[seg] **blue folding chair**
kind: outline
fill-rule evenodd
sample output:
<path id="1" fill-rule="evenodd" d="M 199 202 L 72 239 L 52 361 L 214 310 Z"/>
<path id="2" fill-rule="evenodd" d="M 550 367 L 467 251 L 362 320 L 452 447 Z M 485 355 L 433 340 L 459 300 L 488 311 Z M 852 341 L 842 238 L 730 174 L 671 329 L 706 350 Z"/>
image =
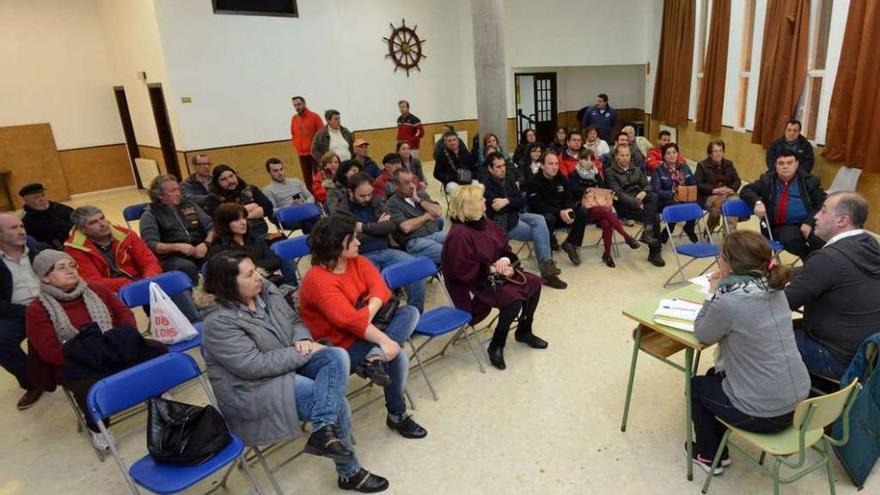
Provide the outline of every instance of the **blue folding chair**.
<path id="1" fill-rule="evenodd" d="M 294 223 L 311 220 L 318 220 L 321 215 L 321 209 L 315 203 L 302 203 L 304 204 L 285 206 L 274 211 L 275 218 L 283 232 L 287 229 L 286 237 L 290 237 L 294 228 Z"/>
<path id="2" fill-rule="evenodd" d="M 192 289 L 192 280 L 181 271 L 171 271 L 162 274 L 132 282 L 120 288 L 117 294 L 120 300 L 130 308 L 134 308 L 146 305 L 150 303 L 149 284 L 153 282 L 157 283 L 167 295 L 172 296 Z M 201 345 L 202 339 L 203 322 L 199 321 L 192 323 L 199 335 L 189 340 L 177 343 L 169 346 L 169 351 L 176 352 L 183 352 Z"/>
<path id="3" fill-rule="evenodd" d="M 123 211 L 123 217 L 129 229 L 131 228 L 130 222 L 134 221 L 139 220 L 142 215 L 149 204 L 150 203 L 143 203 L 127 206 Z"/>
<path id="4" fill-rule="evenodd" d="M 727 235 L 731 233 L 730 227 L 727 221 L 728 217 L 744 218 L 748 218 L 753 215 L 753 211 L 744 200 L 735 198 L 725 201 L 722 205 L 721 211 Z M 779 254 L 784 248 L 782 243 L 773 239 L 772 232 L 766 225 L 764 219 L 761 220 L 762 227 L 765 227 L 769 235 L 768 244 L 772 250 L 779 264 Z"/>
<path id="5" fill-rule="evenodd" d="M 674 254 L 678 269 L 664 284 L 665 287 L 687 282 L 684 273 L 684 269 L 695 260 L 709 258 L 715 258 L 712 263 L 703 270 L 700 274 L 704 273 L 717 263 L 717 257 L 719 253 L 719 247 L 712 243 L 711 233 L 702 221 L 704 211 L 697 203 L 686 203 L 667 206 L 663 209 L 662 215 L 669 238 L 672 250 Z M 688 221 L 695 221 L 702 230 L 705 237 L 709 242 L 698 242 L 677 245 L 670 228 L 670 224 Z M 678 255 L 688 256 L 689 259 L 683 266 Z M 678 276 L 682 279 L 675 283 L 671 281 Z"/>
<path id="6" fill-rule="evenodd" d="M 308 243 L 309 235 L 305 235 L 292 238 L 286 239 L 273 243 L 270 248 L 284 263 L 293 261 L 294 265 L 294 272 L 296 273 L 297 279 L 301 279 L 298 267 L 299 260 L 311 253 Z"/>
<path id="7" fill-rule="evenodd" d="M 37 243 L 37 239 L 30 235 L 27 235 L 26 237 L 26 241 L 28 245 L 32 245 Z"/>
<path id="8" fill-rule="evenodd" d="M 133 494 L 139 494 L 139 486 L 158 494 L 169 494 L 181 492 L 219 471 L 225 466 L 239 461 L 247 473 L 257 493 L 263 493 L 254 473 L 244 458 L 244 442 L 233 433 L 231 443 L 206 461 L 196 466 L 184 466 L 161 463 L 154 460 L 150 454 L 144 455 L 128 468 L 111 439 L 102 419 L 151 399 L 156 398 L 187 381 L 198 379 L 205 393 L 213 405 L 216 402 L 194 359 L 188 355 L 180 353 L 169 353 L 137 365 L 99 381 L 92 386 L 87 397 L 88 412 L 108 442 L 113 456 Z"/>
<path id="9" fill-rule="evenodd" d="M 410 337 L 408 341 L 415 357 L 419 368 L 431 391 L 434 400 L 439 400 L 436 392 L 428 377 L 425 366 L 435 359 L 443 355 L 451 343 L 457 340 L 459 335 L 463 335 L 481 371 L 485 373 L 485 369 L 471 341 L 467 328 L 473 328 L 471 324 L 471 314 L 450 306 L 439 306 L 422 314 L 413 335 L 421 335 L 428 338 L 419 347 L 415 347 Z M 393 290 L 403 287 L 423 279 L 432 277 L 438 274 L 438 268 L 431 259 L 424 257 L 417 257 L 408 261 L 393 264 L 382 270 L 382 276 L 388 286 Z M 450 339 L 440 352 L 423 361 L 419 352 L 423 348 L 436 337 L 447 334 L 453 331 L 457 331 L 454 337 Z M 451 303 L 448 293 L 441 282 L 446 299 Z"/>

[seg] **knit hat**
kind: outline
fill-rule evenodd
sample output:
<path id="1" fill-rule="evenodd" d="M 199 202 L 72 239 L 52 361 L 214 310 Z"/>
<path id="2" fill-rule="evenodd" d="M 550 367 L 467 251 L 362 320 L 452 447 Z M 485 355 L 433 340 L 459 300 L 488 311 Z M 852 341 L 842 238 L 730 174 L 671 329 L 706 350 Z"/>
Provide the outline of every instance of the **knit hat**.
<path id="1" fill-rule="evenodd" d="M 32 267 L 37 276 L 41 279 L 47 275 L 58 261 L 65 260 L 75 261 L 71 256 L 64 252 L 51 249 L 46 249 L 37 254 L 32 263 Z"/>

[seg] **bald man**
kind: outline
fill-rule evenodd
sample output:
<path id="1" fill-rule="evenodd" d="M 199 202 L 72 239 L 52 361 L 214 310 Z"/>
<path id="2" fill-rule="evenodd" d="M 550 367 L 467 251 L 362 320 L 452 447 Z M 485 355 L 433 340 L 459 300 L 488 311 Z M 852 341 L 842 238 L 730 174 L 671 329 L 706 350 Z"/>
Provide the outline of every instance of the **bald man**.
<path id="1" fill-rule="evenodd" d="M 866 338 L 880 330 L 880 245 L 863 227 L 868 217 L 868 204 L 860 194 L 849 192 L 839 192 L 829 195 L 816 215 L 814 233 L 826 242 L 824 246 L 808 257 L 802 269 L 798 270 L 785 292 L 791 309 L 804 308 L 804 318 L 795 322 L 795 335 L 798 348 L 809 371 L 826 377 L 839 379 L 851 362 L 858 348 Z"/>
<path id="2" fill-rule="evenodd" d="M 20 387 L 26 391 L 17 404 L 19 411 L 33 407 L 44 391 L 30 381 L 27 371 L 27 357 L 20 345 L 25 338 L 25 313 L 27 305 L 40 293 L 40 281 L 32 269 L 31 262 L 38 252 L 47 246 L 40 244 L 28 245 L 24 224 L 17 216 L 7 213 L 0 213 L 0 256 L 3 261 L 0 265 L 0 365 L 16 378 Z"/>

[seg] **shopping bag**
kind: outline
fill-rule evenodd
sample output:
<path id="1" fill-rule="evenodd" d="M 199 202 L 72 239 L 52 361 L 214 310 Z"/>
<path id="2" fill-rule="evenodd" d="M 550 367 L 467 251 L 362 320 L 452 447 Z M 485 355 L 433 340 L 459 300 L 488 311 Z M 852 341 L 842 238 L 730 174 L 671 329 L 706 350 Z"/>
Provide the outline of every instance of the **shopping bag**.
<path id="1" fill-rule="evenodd" d="M 168 345 L 174 344 L 194 338 L 199 335 L 196 329 L 158 284 L 153 282 L 149 283 L 150 297 L 151 331 L 156 340 Z"/>

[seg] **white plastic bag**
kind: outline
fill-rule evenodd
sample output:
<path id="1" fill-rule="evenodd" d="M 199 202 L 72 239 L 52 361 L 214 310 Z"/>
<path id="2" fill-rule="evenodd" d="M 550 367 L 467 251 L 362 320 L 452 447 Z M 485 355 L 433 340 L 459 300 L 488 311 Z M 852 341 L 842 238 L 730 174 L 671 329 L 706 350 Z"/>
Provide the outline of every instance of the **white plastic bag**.
<path id="1" fill-rule="evenodd" d="M 151 332 L 156 339 L 164 344 L 169 345 L 192 339 L 198 336 L 198 332 L 191 323 L 158 284 L 151 282 L 149 286 L 150 294 Z"/>

